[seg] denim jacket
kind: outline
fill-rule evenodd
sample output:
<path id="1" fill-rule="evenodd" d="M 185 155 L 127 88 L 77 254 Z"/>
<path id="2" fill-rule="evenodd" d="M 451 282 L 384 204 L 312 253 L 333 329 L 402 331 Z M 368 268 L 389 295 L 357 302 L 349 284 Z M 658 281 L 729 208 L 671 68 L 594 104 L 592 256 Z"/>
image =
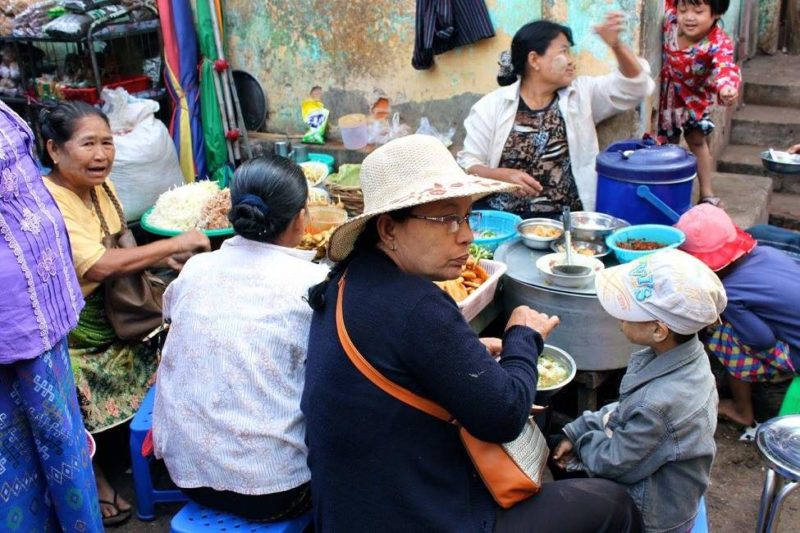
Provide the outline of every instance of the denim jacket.
<path id="1" fill-rule="evenodd" d="M 649 348 L 634 353 L 621 383 L 619 401 L 596 412 L 586 412 L 563 429 L 574 445 L 574 452 L 590 475 L 614 480 L 626 487 L 642 513 L 647 532 L 685 532 L 690 528 L 697 511 L 699 500 L 706 490 L 716 449 L 714 438 L 717 415 L 718 395 L 708 359 L 697 337 L 659 356 Z"/>

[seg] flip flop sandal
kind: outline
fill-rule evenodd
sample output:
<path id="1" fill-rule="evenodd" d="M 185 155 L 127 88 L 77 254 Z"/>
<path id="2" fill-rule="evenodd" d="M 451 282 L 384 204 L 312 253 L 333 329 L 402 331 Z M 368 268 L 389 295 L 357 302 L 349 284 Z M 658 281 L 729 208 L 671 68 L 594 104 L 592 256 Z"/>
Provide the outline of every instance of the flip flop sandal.
<path id="1" fill-rule="evenodd" d="M 754 422 L 754 424 L 745 428 L 745 430 L 739 438 L 739 441 L 746 442 L 754 442 L 756 437 L 756 432 L 760 424 L 759 422 Z"/>
<path id="2" fill-rule="evenodd" d="M 117 511 L 117 514 L 103 518 L 103 523 L 104 527 L 111 527 L 120 525 L 128 520 L 132 514 L 132 509 L 122 510 L 117 506 L 118 494 L 116 490 L 112 488 L 113 492 L 113 496 L 112 501 L 110 501 L 99 499 L 100 504 L 111 506 L 115 510 Z"/>

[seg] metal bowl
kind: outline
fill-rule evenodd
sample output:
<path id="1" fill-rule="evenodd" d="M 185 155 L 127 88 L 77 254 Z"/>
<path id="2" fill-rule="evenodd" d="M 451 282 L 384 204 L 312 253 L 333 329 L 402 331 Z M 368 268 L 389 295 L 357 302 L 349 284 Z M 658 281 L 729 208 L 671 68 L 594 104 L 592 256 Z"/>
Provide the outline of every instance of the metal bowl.
<path id="1" fill-rule="evenodd" d="M 548 355 L 558 362 L 566 367 L 568 372 L 567 377 L 562 381 L 549 387 L 537 388 L 535 399 L 535 403 L 541 405 L 573 380 L 576 374 L 577 366 L 573 358 L 565 351 L 557 347 L 547 344 L 545 344 L 541 355 Z"/>
<path id="2" fill-rule="evenodd" d="M 604 242 L 606 236 L 616 230 L 631 225 L 626 221 L 604 213 L 584 211 L 579 211 L 571 213 L 572 233 L 572 238 L 576 241 Z"/>
<path id="3" fill-rule="evenodd" d="M 761 158 L 763 166 L 768 170 L 773 172 L 785 174 L 800 174 L 800 164 L 784 162 L 780 162 L 773 160 L 769 150 L 761 152 Z"/>
<path id="4" fill-rule="evenodd" d="M 611 254 L 611 249 L 603 243 L 584 241 L 572 241 L 573 249 L 574 253 L 578 254 L 577 250 L 584 248 L 589 249 L 593 252 L 592 258 L 601 258 Z M 559 238 L 550 244 L 550 248 L 555 252 L 564 252 L 565 250 L 563 238 Z"/>
<path id="5" fill-rule="evenodd" d="M 542 278 L 548 283 L 562 287 L 573 288 L 580 288 L 588 285 L 593 282 L 596 272 L 603 269 L 604 265 L 601 260 L 575 254 L 572 259 L 573 264 L 583 266 L 589 267 L 591 270 L 589 274 L 576 276 L 574 275 L 565 275 L 552 272 L 551 265 L 560 265 L 566 263 L 566 253 L 552 253 L 541 256 L 536 262 L 536 266 L 539 271 Z"/>
<path id="6" fill-rule="evenodd" d="M 523 242 L 528 248 L 539 250 L 545 250 L 549 249 L 551 243 L 561 237 L 563 233 L 563 225 L 559 221 L 546 218 L 532 218 L 524 220 L 517 225 L 517 231 L 520 235 Z M 559 235 L 554 237 L 541 237 L 525 232 L 525 228 L 530 228 L 534 226 L 544 226 L 557 229 L 560 231 Z"/>

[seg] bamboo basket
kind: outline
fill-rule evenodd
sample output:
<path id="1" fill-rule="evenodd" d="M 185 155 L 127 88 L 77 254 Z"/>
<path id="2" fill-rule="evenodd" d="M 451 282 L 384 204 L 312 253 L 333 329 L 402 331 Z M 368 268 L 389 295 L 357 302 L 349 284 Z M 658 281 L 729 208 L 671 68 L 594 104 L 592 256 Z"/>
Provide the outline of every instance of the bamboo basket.
<path id="1" fill-rule="evenodd" d="M 344 187 L 331 183 L 326 183 L 325 186 L 330 195 L 332 200 L 341 202 L 350 216 L 356 216 L 362 214 L 364 209 L 363 193 L 360 187 Z"/>

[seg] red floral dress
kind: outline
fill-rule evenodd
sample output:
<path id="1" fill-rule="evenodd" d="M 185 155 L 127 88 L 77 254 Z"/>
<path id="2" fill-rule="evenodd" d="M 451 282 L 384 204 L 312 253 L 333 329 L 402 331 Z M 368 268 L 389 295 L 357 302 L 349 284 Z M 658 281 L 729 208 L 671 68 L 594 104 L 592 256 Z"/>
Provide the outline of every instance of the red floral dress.
<path id="1" fill-rule="evenodd" d="M 699 128 L 707 135 L 713 131 L 714 126 L 709 117 L 708 108 L 714 104 L 718 93 L 726 86 L 731 86 L 738 91 L 741 81 L 740 68 L 735 64 L 733 43 L 717 22 L 702 41 L 682 50 L 678 43 L 679 30 L 677 20 L 677 12 L 675 0 L 667 0 L 664 27 L 664 39 L 662 59 L 660 103 L 659 110 L 659 133 L 673 139 L 685 131 Z"/>

